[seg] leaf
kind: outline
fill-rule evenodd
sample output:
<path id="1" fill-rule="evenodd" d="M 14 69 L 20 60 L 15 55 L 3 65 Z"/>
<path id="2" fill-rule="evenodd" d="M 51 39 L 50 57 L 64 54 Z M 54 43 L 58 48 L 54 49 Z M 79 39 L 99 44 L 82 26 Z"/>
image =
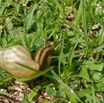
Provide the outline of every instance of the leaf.
<path id="1" fill-rule="evenodd" d="M 33 99 L 37 94 L 39 90 L 40 88 L 41 90 L 41 86 L 39 85 L 37 85 L 37 86 L 32 89 L 34 90 L 31 90 L 31 91 L 27 96 L 28 101 L 31 102 L 32 102 Z"/>
<path id="2" fill-rule="evenodd" d="M 0 15 L 2 15 L 4 11 L 8 4 L 8 2 L 4 2 L 6 3 L 0 3 Z"/>
<path id="3" fill-rule="evenodd" d="M 30 10 L 29 13 L 24 20 L 26 28 L 26 29 L 30 29 L 34 21 L 33 19 L 34 15 L 33 17 L 34 13 L 34 12 L 37 8 L 39 6 L 35 3 Z"/>
<path id="4" fill-rule="evenodd" d="M 52 88 L 47 88 L 47 95 L 50 96 L 56 96 L 56 90 Z"/>
<path id="5" fill-rule="evenodd" d="M 87 68 L 86 69 L 84 65 L 81 70 L 80 75 L 85 77 L 85 78 L 89 79 L 89 76 Z"/>
<path id="6" fill-rule="evenodd" d="M 10 96 L 10 94 L 6 92 L 2 91 L 4 92 L 0 91 L 0 95 Z"/>

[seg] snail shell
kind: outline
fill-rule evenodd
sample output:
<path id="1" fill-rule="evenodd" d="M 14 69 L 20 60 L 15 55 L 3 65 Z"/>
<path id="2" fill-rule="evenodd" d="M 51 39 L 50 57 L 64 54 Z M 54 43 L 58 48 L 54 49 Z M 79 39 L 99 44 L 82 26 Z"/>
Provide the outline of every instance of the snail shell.
<path id="1" fill-rule="evenodd" d="M 13 76 L 21 78 L 26 78 L 31 76 L 35 74 L 36 72 L 33 71 L 28 69 L 29 68 L 26 68 L 20 65 L 19 64 L 23 64 L 22 65 L 33 68 L 37 70 L 39 70 L 39 66 L 37 62 L 36 64 L 32 59 L 31 54 L 27 48 L 20 45 L 14 45 L 16 46 L 8 47 L 10 48 L 0 50 L 0 68 L 1 68 L 13 75 Z M 19 63 L 18 65 L 17 63 L 18 63 Z"/>

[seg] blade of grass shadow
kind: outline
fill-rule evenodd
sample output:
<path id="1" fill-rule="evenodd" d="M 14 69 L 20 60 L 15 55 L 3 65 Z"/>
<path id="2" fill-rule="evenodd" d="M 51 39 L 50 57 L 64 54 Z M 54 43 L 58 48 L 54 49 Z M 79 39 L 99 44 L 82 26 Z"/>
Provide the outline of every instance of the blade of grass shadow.
<path id="1" fill-rule="evenodd" d="M 37 78 L 38 77 L 42 75 L 43 75 L 51 70 L 52 70 L 53 67 L 51 67 L 45 70 L 41 71 L 35 69 L 30 67 L 25 66 L 21 64 L 17 63 L 18 64 L 26 68 L 27 69 L 31 70 L 37 73 L 32 76 L 28 78 L 19 78 L 21 79 L 14 77 L 17 79 L 21 81 L 26 81 Z"/>
<path id="2" fill-rule="evenodd" d="M 28 78 L 24 78 L 20 79 L 16 78 L 21 81 L 26 81 L 34 79 L 39 77 L 40 76 L 45 75 L 45 73 L 49 72 L 51 69 L 52 71 L 52 67 L 49 68 L 43 71 L 41 71 Z"/>
<path id="3" fill-rule="evenodd" d="M 16 62 L 16 64 L 20 65 L 21 66 L 26 68 L 24 69 L 28 69 L 31 70 L 35 72 L 39 72 L 39 70 L 37 70 L 34 68 L 32 68 L 22 64 Z"/>

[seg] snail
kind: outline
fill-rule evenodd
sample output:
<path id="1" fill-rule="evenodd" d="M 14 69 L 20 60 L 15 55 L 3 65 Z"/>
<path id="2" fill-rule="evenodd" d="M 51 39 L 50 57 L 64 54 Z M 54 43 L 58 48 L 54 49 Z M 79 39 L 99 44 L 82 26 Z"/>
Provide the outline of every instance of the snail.
<path id="1" fill-rule="evenodd" d="M 44 47 L 35 53 L 36 54 L 32 57 L 31 53 L 28 48 L 25 47 L 21 45 L 15 45 L 11 47 L 5 49 L 1 49 L 0 52 L 0 68 L 4 70 L 14 76 L 18 78 L 27 78 L 31 76 L 36 74 L 36 72 L 27 68 L 23 66 L 22 65 L 24 65 L 28 67 L 32 68 L 36 70 L 42 70 L 46 69 L 49 65 L 51 60 L 51 57 L 53 53 L 55 48 L 61 41 L 61 40 L 57 42 L 52 45 L 48 45 Z M 21 65 L 19 65 L 20 63 Z"/>

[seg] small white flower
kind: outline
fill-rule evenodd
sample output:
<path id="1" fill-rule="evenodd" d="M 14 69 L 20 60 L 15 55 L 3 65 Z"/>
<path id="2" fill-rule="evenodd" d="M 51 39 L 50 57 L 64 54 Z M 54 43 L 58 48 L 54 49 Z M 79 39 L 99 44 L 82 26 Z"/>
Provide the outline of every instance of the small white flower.
<path id="1" fill-rule="evenodd" d="M 71 93 L 73 93 L 73 90 L 71 88 Z"/>
<path id="2" fill-rule="evenodd" d="M 23 4 L 24 8 L 26 5 L 27 4 Z"/>
<path id="3" fill-rule="evenodd" d="M 0 34 L 2 31 L 2 27 L 4 26 L 0 25 Z"/>

